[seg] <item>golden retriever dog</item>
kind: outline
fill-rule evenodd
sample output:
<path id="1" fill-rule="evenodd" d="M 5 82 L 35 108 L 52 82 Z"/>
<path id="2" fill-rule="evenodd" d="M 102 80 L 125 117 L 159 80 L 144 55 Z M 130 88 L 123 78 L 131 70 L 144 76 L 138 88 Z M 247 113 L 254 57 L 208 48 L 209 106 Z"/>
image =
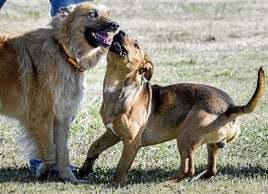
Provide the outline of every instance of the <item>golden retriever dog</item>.
<path id="1" fill-rule="evenodd" d="M 105 54 L 112 41 L 112 36 L 119 26 L 116 22 L 111 19 L 109 11 L 104 5 L 93 2 L 85 2 L 62 9 L 60 13 L 53 18 L 50 24 L 46 27 L 12 37 L 5 35 L 0 35 L 0 113 L 18 120 L 25 130 L 24 134 L 25 138 L 21 141 L 25 144 L 27 151 L 36 157 L 40 157 L 43 161 L 44 165 L 38 169 L 36 175 L 43 179 L 47 178 L 49 174 L 51 166 L 56 165 L 60 175 L 63 179 L 74 183 L 81 182 L 73 174 L 69 168 L 69 154 L 67 143 L 71 120 L 76 114 L 79 105 L 83 95 L 83 87 L 84 71 L 95 66 L 102 55 Z"/>
<path id="2" fill-rule="evenodd" d="M 217 173 L 216 160 L 220 150 L 226 143 L 234 139 L 238 134 L 240 130 L 240 125 L 237 117 L 244 114 L 252 112 L 258 104 L 264 92 L 265 84 L 265 76 L 261 67 L 258 74 L 257 87 L 254 94 L 247 104 L 243 106 L 236 106 L 231 97 L 222 90 L 209 86 L 200 84 L 182 83 L 163 87 L 158 85 L 151 85 L 149 81 L 153 73 L 154 66 L 152 62 L 149 58 L 143 51 L 138 41 L 131 39 L 125 32 L 120 31 L 114 38 L 107 57 L 107 68 L 103 85 L 103 101 L 100 112 L 104 123 L 107 129 L 105 133 L 94 142 L 90 147 L 85 161 L 79 172 L 80 177 L 88 175 L 92 170 L 95 161 L 101 152 L 119 142 L 122 141 L 123 145 L 123 151 L 114 176 L 113 185 L 118 186 L 122 186 L 128 171 L 139 149 L 144 146 L 154 145 L 177 138 L 177 144 L 181 159 L 179 171 L 166 183 L 182 181 L 185 177 L 195 175 L 194 158 L 196 149 L 202 145 L 207 143 L 208 157 L 207 171 L 202 178 L 209 178 Z"/>

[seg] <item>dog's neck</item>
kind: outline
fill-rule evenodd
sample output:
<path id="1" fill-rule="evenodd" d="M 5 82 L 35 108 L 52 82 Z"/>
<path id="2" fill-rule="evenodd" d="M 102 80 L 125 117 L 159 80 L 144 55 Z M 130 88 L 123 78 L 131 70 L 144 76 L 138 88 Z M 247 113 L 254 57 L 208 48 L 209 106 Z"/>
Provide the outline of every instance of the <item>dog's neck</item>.
<path id="1" fill-rule="evenodd" d="M 136 70 L 131 72 L 125 73 L 127 72 L 117 71 L 116 69 L 112 69 L 108 67 L 107 66 L 107 70 L 105 76 L 103 88 L 104 88 L 103 93 L 104 101 L 105 99 L 110 100 L 114 98 L 118 100 L 120 98 L 125 97 L 134 93 L 142 87 L 143 83 L 145 80 L 143 76 Z"/>
<path id="2" fill-rule="evenodd" d="M 80 65 L 75 58 L 72 58 L 70 53 L 68 49 L 63 45 L 65 44 L 59 43 L 59 45 L 64 54 L 66 55 L 67 59 L 67 60 L 69 63 L 76 71 L 83 72 L 85 71 L 85 68 Z"/>
<path id="3" fill-rule="evenodd" d="M 142 98 L 146 101 L 149 102 L 151 94 L 150 84 L 144 77 L 139 70 L 132 71 L 125 74 L 121 71 L 117 69 L 112 70 L 107 67 L 107 69 L 104 81 L 103 100 L 102 105 L 102 109 L 111 121 L 118 116 L 129 111 L 131 112 L 132 107 L 136 105 L 140 98 Z M 150 113 L 151 107 L 150 102 L 147 107 L 139 104 L 141 109 L 146 108 L 148 113 Z"/>

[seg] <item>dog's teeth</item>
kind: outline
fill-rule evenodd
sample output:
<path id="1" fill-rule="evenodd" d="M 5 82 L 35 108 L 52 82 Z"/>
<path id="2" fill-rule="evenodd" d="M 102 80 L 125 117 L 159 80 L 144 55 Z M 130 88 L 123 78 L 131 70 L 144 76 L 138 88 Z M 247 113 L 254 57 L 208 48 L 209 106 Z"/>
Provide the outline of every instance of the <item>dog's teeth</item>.
<path id="1" fill-rule="evenodd" d="M 111 39 L 107 33 L 96 32 L 95 35 L 98 39 L 103 41 L 105 44 L 110 45 L 112 41 L 112 37 Z"/>
<path id="2" fill-rule="evenodd" d="M 97 38 L 96 34 L 94 33 L 92 33 L 93 37 L 96 38 Z"/>
<path id="3" fill-rule="evenodd" d="M 106 38 L 105 40 L 104 38 L 104 43 L 107 44 L 111 44 L 112 43 L 112 39 L 110 38 Z"/>

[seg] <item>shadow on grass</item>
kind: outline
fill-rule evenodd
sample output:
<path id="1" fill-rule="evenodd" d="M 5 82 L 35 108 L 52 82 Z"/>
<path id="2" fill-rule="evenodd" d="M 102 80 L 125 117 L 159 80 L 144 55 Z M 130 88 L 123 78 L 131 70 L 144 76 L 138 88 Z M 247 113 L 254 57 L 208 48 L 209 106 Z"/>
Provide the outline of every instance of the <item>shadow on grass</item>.
<path id="1" fill-rule="evenodd" d="M 42 181 L 34 176 L 26 167 L 20 168 L 12 168 L 0 168 L 0 183 L 16 182 L 29 183 L 62 182 L 58 174 L 52 174 L 46 181 Z M 155 183 L 163 181 L 167 179 L 175 173 L 176 169 L 155 168 L 151 170 L 137 169 L 131 169 L 128 174 L 127 179 L 127 184 L 150 183 Z M 268 172 L 267 167 L 266 169 L 260 166 L 255 166 L 241 167 L 241 168 L 231 165 L 226 167 L 219 167 L 218 174 L 217 176 L 227 176 L 231 179 L 232 178 L 240 178 L 242 179 L 246 177 L 251 178 L 262 176 L 267 176 Z M 114 168 L 106 168 L 102 169 L 98 167 L 86 178 L 87 184 L 108 184 L 112 180 L 115 170 Z M 200 173 L 206 168 L 202 167 L 196 169 L 196 176 Z"/>
<path id="2" fill-rule="evenodd" d="M 37 183 L 53 182 L 57 182 L 61 181 L 60 177 L 58 175 L 54 174 L 50 175 L 50 176 L 47 180 L 43 181 L 35 176 L 33 173 L 31 173 L 27 167 L 15 168 L 8 167 L 6 168 L 0 168 L 0 183 L 16 182 L 29 183 Z"/>
<path id="3" fill-rule="evenodd" d="M 155 168 L 155 169 L 148 170 L 144 169 L 131 169 L 128 174 L 127 179 L 127 184 L 150 183 L 156 183 L 161 182 L 168 179 L 169 178 L 177 172 L 177 169 L 176 169 Z M 234 166 L 229 166 L 225 167 L 219 167 L 217 176 L 227 176 L 231 179 L 232 178 L 238 178 L 242 179 L 246 177 L 250 178 L 254 178 L 258 176 L 262 177 L 263 176 L 267 176 L 268 172 L 268 171 L 267 167 L 266 169 L 260 166 L 256 166 L 242 167 L 241 168 Z M 112 178 L 113 176 L 114 170 L 109 169 L 108 171 L 104 171 L 100 169 L 99 168 L 97 172 L 95 171 L 88 180 L 89 183 L 96 184 L 100 184 L 109 182 Z M 205 167 L 197 167 L 195 176 L 196 176 L 201 173 L 205 170 Z M 106 180 L 108 179 L 105 177 L 110 177 L 110 180 Z"/>

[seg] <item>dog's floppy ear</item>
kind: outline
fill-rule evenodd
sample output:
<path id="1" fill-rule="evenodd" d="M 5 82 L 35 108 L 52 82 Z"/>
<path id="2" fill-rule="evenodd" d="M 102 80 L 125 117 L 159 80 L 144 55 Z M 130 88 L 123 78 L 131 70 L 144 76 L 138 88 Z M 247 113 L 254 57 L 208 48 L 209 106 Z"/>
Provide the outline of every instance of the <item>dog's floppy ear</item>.
<path id="1" fill-rule="evenodd" d="M 146 53 L 144 57 L 144 62 L 143 67 L 144 77 L 149 81 L 150 81 L 154 71 L 154 64 L 150 58 Z"/>

